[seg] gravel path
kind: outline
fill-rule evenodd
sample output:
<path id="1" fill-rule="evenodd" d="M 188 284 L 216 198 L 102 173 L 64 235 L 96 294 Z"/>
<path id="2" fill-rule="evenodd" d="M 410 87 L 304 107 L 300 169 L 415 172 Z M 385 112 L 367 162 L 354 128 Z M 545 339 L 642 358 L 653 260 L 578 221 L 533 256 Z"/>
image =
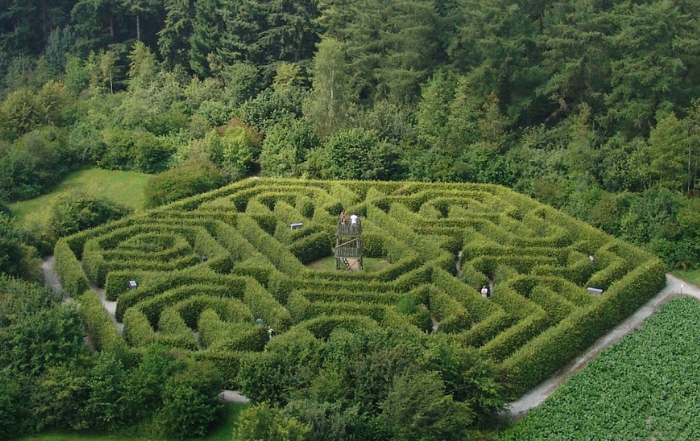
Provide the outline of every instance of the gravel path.
<path id="1" fill-rule="evenodd" d="M 58 291 L 62 289 L 62 287 L 57 275 L 55 268 L 55 257 L 52 255 L 46 258 L 42 261 L 41 268 L 43 273 L 44 279 L 45 284 L 55 291 Z"/>
<path id="2" fill-rule="evenodd" d="M 631 332 L 640 327 L 644 320 L 669 299 L 683 295 L 688 295 L 700 299 L 700 288 L 667 273 L 667 282 L 665 288 L 636 312 L 599 340 L 582 355 L 572 361 L 560 370 L 553 376 L 507 407 L 506 414 L 516 419 L 521 417 L 531 409 L 538 406 L 560 386 L 564 383 L 576 372 L 585 366 L 603 350 L 620 339 L 624 335 Z"/>

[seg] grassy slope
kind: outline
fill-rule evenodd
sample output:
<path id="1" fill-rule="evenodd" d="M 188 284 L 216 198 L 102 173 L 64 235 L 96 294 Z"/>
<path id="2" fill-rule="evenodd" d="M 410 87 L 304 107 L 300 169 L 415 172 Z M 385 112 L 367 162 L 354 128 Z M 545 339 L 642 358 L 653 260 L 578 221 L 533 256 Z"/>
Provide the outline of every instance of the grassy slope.
<path id="1" fill-rule="evenodd" d="M 659 439 L 700 439 L 700 403 L 696 396 L 700 381 L 700 335 L 696 327 L 700 320 L 700 302 L 692 298 L 678 298 L 667 303 L 645 322 L 641 329 L 625 337 L 617 344 L 605 351 L 568 382 L 540 407 L 533 410 L 502 437 L 506 440 L 529 440 L 542 439 L 561 440 L 584 439 L 606 440 Z"/>
<path id="2" fill-rule="evenodd" d="M 690 270 L 684 271 L 679 270 L 673 271 L 674 275 L 695 285 L 700 287 L 700 269 L 694 269 Z"/>
<path id="3" fill-rule="evenodd" d="M 134 172 L 115 171 L 100 169 L 89 169 L 73 172 L 49 193 L 30 200 L 10 204 L 10 208 L 20 223 L 39 223 L 46 219 L 50 211 L 51 204 L 57 197 L 78 188 L 88 194 L 97 195 L 104 197 L 137 210 L 143 209 L 144 198 L 143 189 L 150 175 Z"/>

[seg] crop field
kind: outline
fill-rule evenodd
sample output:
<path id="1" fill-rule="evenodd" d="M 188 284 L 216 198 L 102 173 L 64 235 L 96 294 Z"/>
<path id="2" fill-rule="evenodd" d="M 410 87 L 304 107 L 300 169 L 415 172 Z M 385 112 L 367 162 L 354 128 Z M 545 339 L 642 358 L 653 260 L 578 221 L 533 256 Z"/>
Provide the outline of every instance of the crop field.
<path id="1" fill-rule="evenodd" d="M 156 341 L 190 351 L 198 358 L 214 361 L 231 388 L 241 359 L 261 352 L 273 338 L 300 330 L 309 331 L 318 339 L 326 339 L 334 330 L 410 324 L 427 333 L 448 333 L 464 345 L 472 346 L 504 367 L 513 395 L 522 393 L 540 382 L 658 292 L 665 283 L 664 268 L 658 259 L 557 211 L 500 186 L 468 184 L 432 184 L 397 182 L 340 182 L 268 179 L 252 179 L 73 235 L 58 242 L 55 250 L 57 270 L 66 290 L 83 303 L 89 333 L 94 345 L 132 351 Z M 342 210 L 360 215 L 365 257 L 382 263 L 372 271 L 328 270 L 326 265 L 309 265 L 333 255 L 338 217 Z M 108 299 L 117 301 L 116 318 L 124 323 L 123 337 L 118 334 L 89 285 L 104 287 Z M 484 284 L 492 286 L 492 296 L 487 300 L 478 292 Z M 587 286 L 604 290 L 601 296 L 589 294 Z M 290 223 L 304 223 L 301 229 L 291 230 Z M 138 287 L 129 290 L 129 281 L 135 281 Z"/>
<path id="2" fill-rule="evenodd" d="M 700 367 L 697 362 L 700 356 L 700 337 L 696 329 L 700 321 L 700 303 L 694 298 L 685 297 L 672 300 L 663 306 L 636 331 L 605 351 L 568 382 L 540 407 L 533 410 L 503 435 L 506 440 L 533 440 L 537 439 L 566 440 L 576 439 L 619 440 L 653 439 L 684 440 L 698 439 L 700 435 L 699 405 L 697 395 L 700 379 Z"/>

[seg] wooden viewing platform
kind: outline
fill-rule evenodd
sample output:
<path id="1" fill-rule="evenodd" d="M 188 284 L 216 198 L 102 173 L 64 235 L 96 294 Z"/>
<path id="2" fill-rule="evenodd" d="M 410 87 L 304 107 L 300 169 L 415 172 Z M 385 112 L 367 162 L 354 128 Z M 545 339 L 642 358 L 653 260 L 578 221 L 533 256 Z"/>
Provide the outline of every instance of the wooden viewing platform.
<path id="1" fill-rule="evenodd" d="M 350 270 L 354 269 L 364 270 L 362 257 L 363 251 L 363 245 L 361 237 L 362 227 L 360 223 L 352 224 L 349 222 L 343 223 L 339 222 L 337 225 L 336 240 L 336 244 L 334 253 L 336 262 L 336 269 L 344 268 Z M 352 259 L 351 263 L 348 259 Z"/>

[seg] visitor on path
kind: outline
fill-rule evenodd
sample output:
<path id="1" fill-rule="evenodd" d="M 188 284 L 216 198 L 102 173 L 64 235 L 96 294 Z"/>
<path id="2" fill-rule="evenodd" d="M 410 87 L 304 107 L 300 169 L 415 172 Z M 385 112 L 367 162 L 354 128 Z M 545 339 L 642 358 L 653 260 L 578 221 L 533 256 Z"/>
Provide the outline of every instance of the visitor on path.
<path id="1" fill-rule="evenodd" d="M 345 225 L 346 223 L 346 217 L 344 209 L 340 214 L 340 223 L 341 225 Z"/>
<path id="2" fill-rule="evenodd" d="M 354 213 L 350 215 L 351 225 L 352 226 L 357 226 L 358 224 L 359 217 Z"/>
<path id="3" fill-rule="evenodd" d="M 206 254 L 202 254 L 201 258 L 200 259 L 202 263 L 207 262 L 208 258 Z"/>
<path id="4" fill-rule="evenodd" d="M 489 288 L 485 285 L 484 285 L 481 290 L 481 294 L 483 298 L 489 298 L 490 296 L 490 292 Z"/>

